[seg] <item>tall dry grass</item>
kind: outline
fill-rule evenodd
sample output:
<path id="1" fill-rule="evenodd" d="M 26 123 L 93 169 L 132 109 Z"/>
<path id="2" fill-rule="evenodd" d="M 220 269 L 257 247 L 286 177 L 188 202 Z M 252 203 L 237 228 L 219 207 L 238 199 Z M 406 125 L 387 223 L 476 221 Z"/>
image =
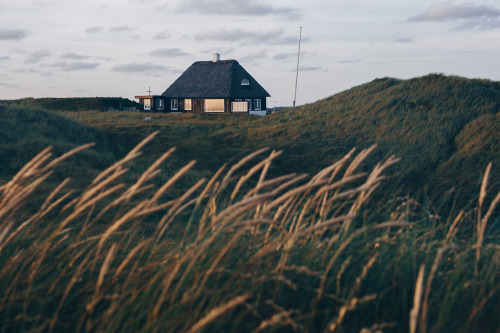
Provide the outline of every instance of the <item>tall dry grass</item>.
<path id="1" fill-rule="evenodd" d="M 178 197 L 171 194 L 195 163 L 191 162 L 177 171 L 163 184 L 156 186 L 153 180 L 162 172 L 161 167 L 175 151 L 171 148 L 155 162 L 131 185 L 126 186 L 122 179 L 129 165 L 140 157 L 142 148 L 155 137 L 154 132 L 122 159 L 91 180 L 85 189 L 69 190 L 71 181 L 67 178 L 47 193 L 43 185 L 57 166 L 90 145 L 83 146 L 54 159 L 48 148 L 35 157 L 8 182 L 0 186 L 0 330 L 5 331 L 189 331 L 307 331 L 350 332 L 471 330 L 477 328 L 493 332 L 499 328 L 492 315 L 498 311 L 500 250 L 498 245 L 499 233 L 487 225 L 499 223 L 494 213 L 499 197 L 486 204 L 488 170 L 485 176 L 477 210 L 454 213 L 436 225 L 434 215 L 408 198 L 385 198 L 381 201 L 372 201 L 386 169 L 398 161 L 393 156 L 376 165 L 370 173 L 359 172 L 360 166 L 375 147 L 357 153 L 353 152 L 313 176 L 291 174 L 271 179 L 267 177 L 271 164 L 282 152 L 259 150 L 230 167 L 225 165 L 211 178 L 194 181 Z"/>

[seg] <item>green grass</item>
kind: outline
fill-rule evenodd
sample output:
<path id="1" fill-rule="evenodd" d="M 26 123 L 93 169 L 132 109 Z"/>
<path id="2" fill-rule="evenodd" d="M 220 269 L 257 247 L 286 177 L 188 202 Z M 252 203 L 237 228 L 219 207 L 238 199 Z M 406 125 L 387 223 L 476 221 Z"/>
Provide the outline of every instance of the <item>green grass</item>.
<path id="1" fill-rule="evenodd" d="M 346 158 L 313 177 L 291 175 L 286 179 L 271 179 L 266 173 L 276 154 L 262 151 L 227 167 L 209 179 L 188 181 L 191 190 L 175 194 L 172 186 L 190 173 L 184 167 L 161 186 L 155 186 L 156 171 L 170 161 L 163 159 L 136 179 L 136 186 L 121 187 L 123 173 L 131 164 L 144 162 L 133 158 L 143 147 L 135 150 L 73 195 L 68 192 L 68 184 L 44 195 L 45 200 L 32 200 L 32 196 L 43 188 L 37 181 L 43 179 L 63 161 L 53 164 L 46 151 L 0 188 L 1 253 L 0 262 L 0 328 L 4 331 L 193 331 L 313 331 L 358 332 L 362 330 L 393 332 L 408 331 L 413 324 L 421 331 L 496 332 L 499 328 L 496 315 L 500 309 L 497 300 L 500 294 L 498 220 L 491 219 L 500 195 L 489 205 L 482 202 L 489 189 L 485 180 L 475 207 L 440 217 L 431 207 L 419 204 L 409 197 L 373 202 L 382 174 L 397 164 L 396 160 L 389 159 L 366 174 L 359 171 L 369 155 L 368 150 Z M 411 320 L 412 309 L 419 309 Z"/>
<path id="2" fill-rule="evenodd" d="M 500 83 L 433 74 L 411 80 L 379 79 L 317 102 L 262 118 L 245 115 L 176 115 L 156 113 L 108 111 L 109 100 L 39 99 L 0 101 L 0 331 L 6 331 L 215 331 L 265 331 L 406 332 L 415 323 L 419 332 L 497 332 L 500 294 L 499 261 L 498 166 L 500 162 Z M 48 162 L 70 150 L 93 141 L 97 144 L 46 168 Z M 139 149 L 143 154 L 128 156 L 130 150 L 155 130 L 155 138 Z M 36 154 L 50 144 L 53 155 L 41 154 L 41 162 L 22 169 Z M 378 171 L 376 164 L 395 154 L 401 160 Z M 173 146 L 177 149 L 153 169 L 148 168 Z M 241 159 L 263 147 L 271 148 L 240 164 Z M 357 150 L 348 158 L 341 160 L 355 146 Z M 411 309 L 419 309 L 412 323 Z M 111 166 L 111 171 L 96 179 L 99 174 Z M 370 153 L 362 150 L 378 144 Z M 338 166 L 321 172 L 339 160 Z M 68 176 L 72 180 L 57 188 Z"/>

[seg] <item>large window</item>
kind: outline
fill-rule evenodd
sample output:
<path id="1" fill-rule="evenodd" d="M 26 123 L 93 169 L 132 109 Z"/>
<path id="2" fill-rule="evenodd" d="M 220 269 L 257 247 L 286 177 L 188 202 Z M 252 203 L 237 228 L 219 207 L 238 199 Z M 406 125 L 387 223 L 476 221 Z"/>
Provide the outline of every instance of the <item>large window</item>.
<path id="1" fill-rule="evenodd" d="M 171 110 L 178 110 L 178 100 L 176 99 L 172 99 L 171 102 Z"/>
<path id="2" fill-rule="evenodd" d="M 248 102 L 239 100 L 234 101 L 236 102 L 232 102 L 232 111 L 235 112 L 247 112 L 248 110 Z"/>
<path id="3" fill-rule="evenodd" d="M 159 110 L 164 110 L 164 101 L 161 97 L 160 99 L 157 99 L 156 102 L 156 109 Z"/>
<path id="4" fill-rule="evenodd" d="M 254 110 L 259 111 L 257 110 L 261 110 L 261 99 L 254 99 Z"/>
<path id="5" fill-rule="evenodd" d="M 205 99 L 205 112 L 224 112 L 224 99 Z"/>
<path id="6" fill-rule="evenodd" d="M 185 110 L 192 110 L 192 100 L 190 99 L 185 99 L 184 102 L 185 106 L 184 107 Z"/>
<path id="7" fill-rule="evenodd" d="M 151 110 L 151 99 L 144 99 L 144 110 Z"/>

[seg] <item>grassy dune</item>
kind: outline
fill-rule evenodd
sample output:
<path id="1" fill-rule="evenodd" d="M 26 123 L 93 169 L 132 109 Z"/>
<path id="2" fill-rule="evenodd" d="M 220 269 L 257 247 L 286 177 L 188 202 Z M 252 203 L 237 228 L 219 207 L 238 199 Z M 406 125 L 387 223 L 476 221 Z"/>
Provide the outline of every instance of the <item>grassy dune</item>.
<path id="1" fill-rule="evenodd" d="M 96 176 L 81 194 L 72 194 L 68 181 L 64 181 L 41 201 L 31 199 L 53 170 L 89 147 L 85 145 L 57 158 L 45 149 L 0 188 L 0 274 L 1 278 L 0 327 L 3 331 L 209 331 L 262 332 L 277 331 L 382 332 L 471 331 L 494 332 L 499 329 L 495 314 L 499 313 L 500 276 L 499 228 L 491 218 L 500 198 L 499 193 L 492 202 L 485 203 L 490 169 L 486 170 L 475 209 L 451 211 L 449 216 L 440 218 L 410 198 L 396 198 L 381 202 L 370 202 L 386 171 L 398 164 L 392 156 L 372 167 L 369 173 L 359 172 L 373 148 L 350 154 L 312 176 L 292 174 L 270 179 L 268 170 L 280 151 L 260 150 L 231 165 L 225 165 L 209 178 L 194 181 L 181 194 L 173 195 L 172 188 L 193 168 L 193 162 L 181 167 L 161 186 L 154 186 L 154 178 L 176 152 L 168 150 L 128 187 L 122 180 L 128 168 L 136 160 L 156 133 L 152 134 L 123 158 Z"/>
<path id="2" fill-rule="evenodd" d="M 244 115 L 185 115 L 108 111 L 112 99 L 49 99 L 0 102 L 0 331 L 24 331 L 165 331 L 171 332 L 228 331 L 271 332 L 280 331 L 381 332 L 498 332 L 500 307 L 500 239 L 499 218 L 500 184 L 498 177 L 500 158 L 500 82 L 433 75 L 410 80 L 380 79 L 314 103 L 261 118 Z"/>

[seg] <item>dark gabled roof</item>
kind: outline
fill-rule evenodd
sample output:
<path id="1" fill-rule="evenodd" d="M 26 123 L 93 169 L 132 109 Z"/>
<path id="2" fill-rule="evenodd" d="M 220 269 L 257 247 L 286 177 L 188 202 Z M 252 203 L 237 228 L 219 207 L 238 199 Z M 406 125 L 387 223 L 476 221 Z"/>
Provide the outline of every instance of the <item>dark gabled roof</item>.
<path id="1" fill-rule="evenodd" d="M 236 60 L 220 60 L 216 62 L 208 61 L 202 61 L 193 63 L 161 96 L 169 98 L 262 98 L 271 96 Z M 240 85 L 243 79 L 248 79 L 250 85 L 244 86 Z"/>

